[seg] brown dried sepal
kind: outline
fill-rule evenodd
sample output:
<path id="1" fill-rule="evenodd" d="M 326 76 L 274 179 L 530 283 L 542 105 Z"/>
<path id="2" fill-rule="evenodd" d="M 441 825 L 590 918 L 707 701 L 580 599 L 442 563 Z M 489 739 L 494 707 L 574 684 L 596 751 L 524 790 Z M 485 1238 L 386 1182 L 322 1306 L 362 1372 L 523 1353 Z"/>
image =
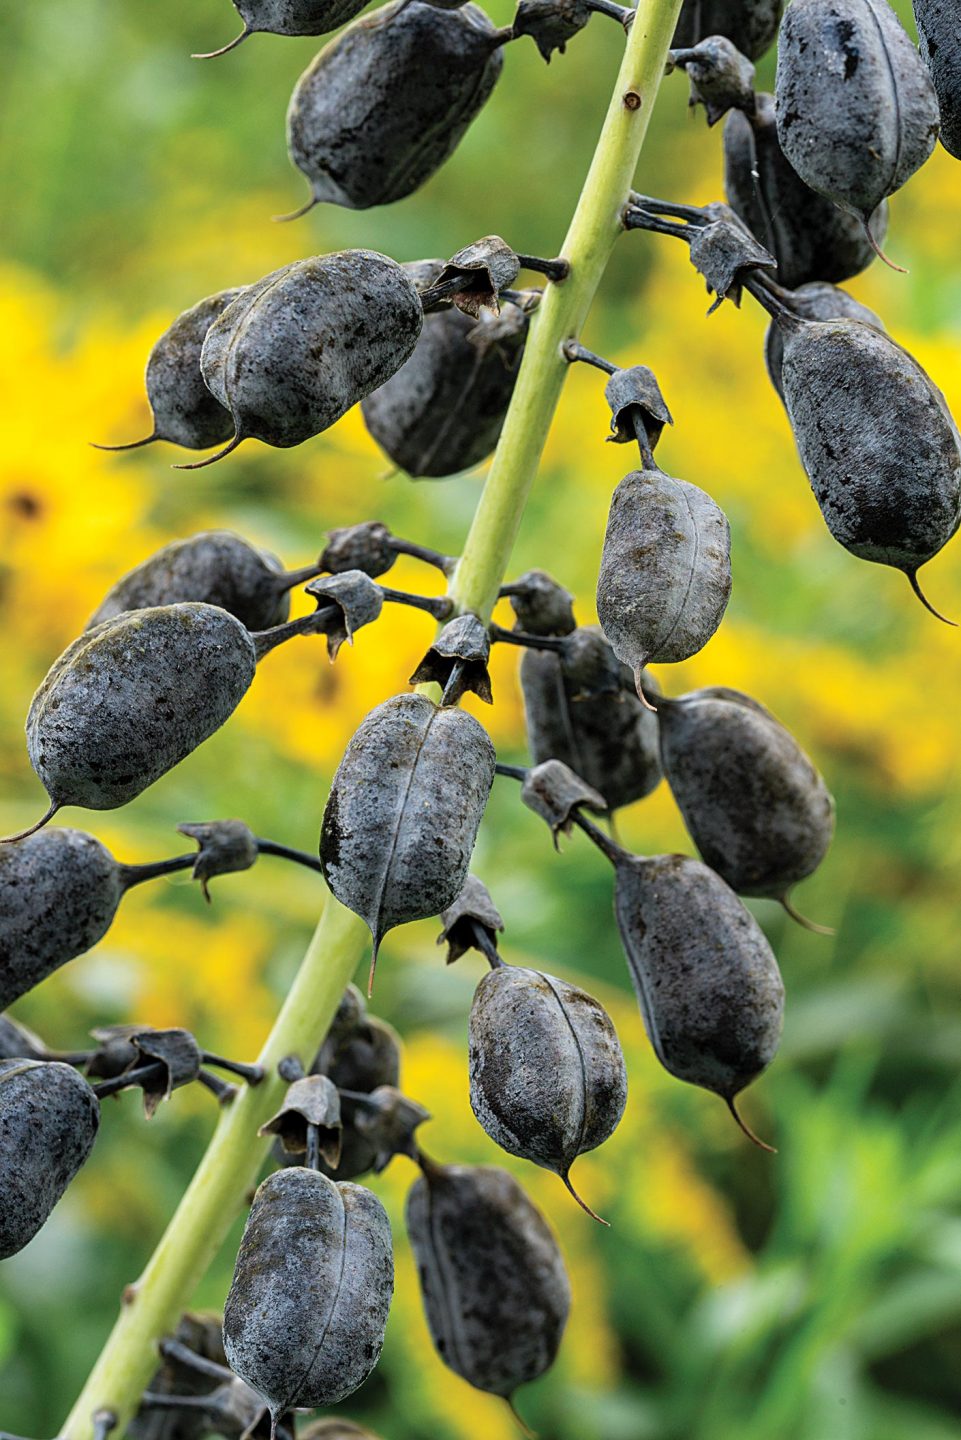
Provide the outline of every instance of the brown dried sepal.
<path id="1" fill-rule="evenodd" d="M 339 1094 L 335 1085 L 326 1075 L 312 1074 L 297 1081 L 287 1089 L 282 1108 L 258 1131 L 262 1135 L 277 1135 L 285 1153 L 294 1155 L 305 1154 L 308 1147 L 308 1134 L 310 1127 L 317 1127 L 320 1155 L 335 1170 L 340 1161 L 343 1127 Z"/>
<path id="2" fill-rule="evenodd" d="M 481 949 L 475 927 L 480 926 L 494 950 L 497 946 L 497 934 L 504 931 L 504 922 L 486 887 L 475 875 L 469 874 L 463 889 L 455 901 L 440 914 L 443 929 L 437 940 L 438 945 L 447 944 L 448 950 L 446 962 L 449 966 L 471 949 Z"/>
<path id="3" fill-rule="evenodd" d="M 410 678 L 410 684 L 435 683 L 442 688 L 444 706 L 457 705 L 465 693 L 473 692 L 485 703 L 491 704 L 493 700 L 488 665 L 490 653 L 490 636 L 484 624 L 474 614 L 464 614 L 445 625 Z"/>
<path id="4" fill-rule="evenodd" d="M 561 832 L 568 836 L 573 825 L 573 813 L 582 805 L 599 814 L 606 814 L 609 808 L 603 796 L 587 784 L 561 761 L 552 759 L 529 769 L 521 789 L 522 802 L 549 825 L 557 849 Z"/>

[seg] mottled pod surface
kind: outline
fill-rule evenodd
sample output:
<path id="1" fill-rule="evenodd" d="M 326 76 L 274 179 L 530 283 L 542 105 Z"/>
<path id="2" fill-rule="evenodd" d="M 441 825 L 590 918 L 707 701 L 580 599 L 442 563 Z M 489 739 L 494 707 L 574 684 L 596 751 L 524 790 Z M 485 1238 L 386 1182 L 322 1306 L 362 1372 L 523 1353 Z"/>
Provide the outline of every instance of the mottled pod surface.
<path id="1" fill-rule="evenodd" d="M 541 1376 L 554 1363 L 570 1309 L 570 1287 L 561 1252 L 547 1224 L 516 1181 L 506 1171 L 491 1167 L 446 1166 L 434 1168 L 416 1181 L 408 1195 L 406 1211 L 407 1229 L 418 1269 L 428 1326 L 439 1355 L 452 1370 L 478 1389 L 509 1398 L 518 1387 Z"/>
<path id="2" fill-rule="evenodd" d="M 450 156 L 493 89 L 504 64 L 497 32 L 480 6 L 468 3 L 452 11 L 416 0 L 398 0 L 359 19 L 323 49 L 297 83 L 287 112 L 288 144 L 292 160 L 309 180 L 314 202 L 332 202 L 355 210 L 391 203 L 417 190 Z"/>
<path id="3" fill-rule="evenodd" d="M 800 456 L 826 522 L 838 542 L 858 557 L 898 568 L 910 576 L 942 549 L 957 529 L 961 515 L 961 439 L 941 394 L 914 358 L 877 329 L 859 321 L 842 319 L 828 322 L 785 321 L 782 325 L 784 348 L 782 372 L 785 401 Z"/>
<path id="4" fill-rule="evenodd" d="M 827 852 L 834 830 L 834 802 L 821 776 L 788 730 L 758 703 L 734 689 L 704 689 L 658 705 L 663 769 L 689 832 L 703 860 L 740 894 L 783 900 L 793 886 L 816 870 Z"/>
<path id="5" fill-rule="evenodd" d="M 776 90 L 776 118 L 781 147 L 793 167 L 809 186 L 867 221 L 883 199 L 898 190 L 929 157 L 937 141 L 939 124 L 937 96 L 926 68 L 887 0 L 793 0 L 785 15 L 779 36 Z"/>
<path id="6" fill-rule="evenodd" d="M 678 1078 L 709 1090 L 730 1101 L 765 1069 L 776 1053 L 782 1029 L 784 993 L 777 962 L 760 927 L 728 885 L 705 864 L 678 854 L 645 858 L 626 856 L 616 870 L 615 910 L 629 969 L 648 1035 L 661 1065 Z"/>
<path id="7" fill-rule="evenodd" d="M 0 846 L 0 1010 L 10 1005 L 62 965 L 91 948 L 109 929 L 124 891 L 123 871 L 103 845 L 89 834 L 64 827 L 42 830 L 18 842 Z"/>
<path id="8" fill-rule="evenodd" d="M 90 1086 L 71 1066 L 58 1062 L 0 1061 L 0 1260 L 19 1252 L 39 1231 L 90 1153 L 99 1127 L 100 1107 Z"/>
<path id="9" fill-rule="evenodd" d="M 608 1140 L 623 1115 L 627 1097 L 627 1073 L 615 1026 L 601 1005 L 585 991 L 537 970 L 504 965 L 488 972 L 477 986 L 469 1019 L 470 1099 L 475 1116 L 491 1138 L 509 1153 L 525 1158 L 566 1178 L 575 1158 Z"/>
<path id="10" fill-rule="evenodd" d="M 202 354 L 203 377 L 213 394 L 233 415 L 236 439 L 254 438 L 281 448 L 297 445 L 326 429 L 399 368 L 413 351 L 423 323 L 423 310 L 416 290 L 400 265 L 375 251 L 349 250 L 298 261 L 274 272 L 246 290 L 209 329 Z"/>
<path id="11" fill-rule="evenodd" d="M 291 1408 L 336 1404 L 362 1385 L 379 1358 L 393 1290 L 393 1256 L 390 1223 L 380 1202 L 368 1189 L 352 1184 L 336 1184 L 318 1172 L 295 1166 L 269 1175 L 258 1188 L 245 1228 L 224 1313 L 224 1347 L 231 1368 L 266 1400 L 275 1417 Z"/>
<path id="12" fill-rule="evenodd" d="M 210 326 L 244 290 L 239 287 L 221 292 L 201 301 L 178 317 L 152 348 L 146 367 L 146 388 L 154 422 L 153 437 L 193 449 L 202 449 L 227 441 L 234 431 L 229 413 L 204 384 L 200 363 L 202 348 Z"/>
<path id="13" fill-rule="evenodd" d="M 252 682 L 256 661 L 253 641 L 239 621 L 218 607 L 192 602 L 137 611 L 107 620 L 72 643 L 51 668 L 32 701 L 27 720 L 27 745 L 31 763 L 54 802 L 108 810 L 127 803 L 189 754 L 227 720 Z"/>
<path id="14" fill-rule="evenodd" d="M 244 22 L 247 31 L 292 36 L 318 36 L 334 30 L 351 20 L 364 8 L 363 0 L 234 0 L 235 7 Z"/>
<path id="15" fill-rule="evenodd" d="M 458 709 L 440 709 L 424 695 L 396 696 L 372 710 L 355 733 L 335 774 L 323 821 L 319 851 L 325 877 L 336 899 L 367 921 L 376 947 L 385 932 L 397 924 L 437 915 L 454 901 L 465 883 L 477 832 L 493 782 L 495 753 L 487 733 L 470 715 Z"/>
<path id="16" fill-rule="evenodd" d="M 961 159 L 961 13 L 956 0 L 913 0 L 913 8 L 920 38 L 920 51 L 934 83 L 939 103 L 941 119 L 940 139 L 945 148 L 956 158 Z"/>
<path id="17" fill-rule="evenodd" d="M 688 48 L 713 35 L 722 35 L 730 39 L 739 50 L 753 60 L 764 54 L 775 41 L 785 0 L 684 0 L 673 41 L 673 48 Z"/>
<path id="18" fill-rule="evenodd" d="M 838 282 L 861 273 L 876 256 L 860 218 L 839 208 L 833 201 L 811 189 L 796 172 L 782 150 L 778 139 L 773 96 L 760 93 L 756 98 L 756 111 L 751 117 L 737 110 L 729 112 L 724 131 L 725 187 L 728 203 L 755 236 L 777 259 L 779 283 L 791 290 L 814 281 Z M 870 230 L 876 242 L 882 245 L 887 231 L 888 207 L 885 200 L 870 218 Z"/>
<path id="19" fill-rule="evenodd" d="M 289 614 L 289 601 L 282 567 L 276 557 L 257 549 L 239 536 L 228 531 L 207 531 L 167 544 L 121 578 L 111 588 L 88 623 L 87 629 L 125 612 L 163 605 L 193 601 L 219 606 L 234 615 L 251 631 L 265 630 L 283 622 Z"/>
<path id="20" fill-rule="evenodd" d="M 814 283 L 797 288 L 790 298 L 791 309 L 802 319 L 825 321 L 839 319 L 856 319 L 884 332 L 885 325 L 878 315 L 841 288 L 827 283 Z M 773 319 L 767 330 L 765 352 L 767 368 L 772 382 L 783 403 L 784 397 L 782 372 L 784 349 L 784 334 L 778 322 Z"/>
<path id="21" fill-rule="evenodd" d="M 608 519 L 597 589 L 597 610 L 602 629 L 618 658 L 638 675 L 647 663 L 675 663 L 686 659 L 701 650 L 719 627 L 731 593 L 730 530 L 726 517 L 710 496 L 698 487 L 655 470 L 638 470 L 623 478 L 614 493 Z"/>

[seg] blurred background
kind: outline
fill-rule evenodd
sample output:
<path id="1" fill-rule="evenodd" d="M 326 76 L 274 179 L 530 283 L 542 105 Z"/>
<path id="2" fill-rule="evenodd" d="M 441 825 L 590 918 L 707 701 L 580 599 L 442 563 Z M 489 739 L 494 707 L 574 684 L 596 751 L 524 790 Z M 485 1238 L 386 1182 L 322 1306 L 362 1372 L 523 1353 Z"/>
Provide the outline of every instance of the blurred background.
<path id="1" fill-rule="evenodd" d="M 899 573 L 855 561 L 828 536 L 763 365 L 764 318 L 750 300 L 709 317 L 703 285 L 671 240 L 637 234 L 621 241 L 583 339 L 602 354 L 654 367 L 677 423 L 662 439 L 661 464 L 712 492 L 732 520 L 736 588 L 723 630 L 695 661 L 659 676 L 669 694 L 711 683 L 748 689 L 792 727 L 838 797 L 838 837 L 823 868 L 796 896 L 802 910 L 837 929 L 833 940 L 794 928 L 772 904 L 755 905 L 782 962 L 789 1002 L 782 1054 L 744 1100 L 746 1118 L 780 1150 L 774 1158 L 748 1146 L 719 1101 L 670 1079 L 653 1060 L 629 986 L 611 915 L 606 863 L 577 835 L 557 854 L 509 781 L 497 783 L 474 862 L 506 917 L 505 956 L 585 983 L 614 1014 L 630 1066 L 630 1106 L 614 1139 L 574 1169 L 581 1190 L 613 1227 L 594 1226 L 550 1174 L 500 1156 L 472 1118 L 467 1101 L 466 1014 L 484 964 L 475 955 L 446 971 L 431 923 L 393 931 L 383 946 L 373 1007 L 405 1036 L 404 1088 L 434 1112 L 423 1144 L 438 1159 L 507 1164 L 559 1231 L 575 1289 L 571 1323 L 554 1372 L 517 1398 L 527 1422 L 551 1440 L 955 1440 L 961 1420 L 961 950 L 959 940 L 961 639 L 922 610 Z M 405 259 L 444 254 L 489 231 L 528 252 L 556 253 L 586 169 L 622 47 L 620 30 L 599 17 L 547 68 L 528 39 L 508 47 L 504 78 L 453 159 L 412 199 L 364 214 L 322 207 L 295 225 L 270 223 L 306 196 L 284 150 L 286 98 L 320 42 L 259 36 L 220 61 L 190 60 L 240 28 L 229 0 L 47 0 L 3 8 L 0 43 L 9 62 L 0 97 L 0 180 L 5 195 L 0 284 L 0 615 L 0 831 L 29 823 L 46 803 L 25 755 L 22 721 L 35 686 L 117 576 L 166 541 L 211 526 L 232 528 L 300 567 L 317 555 L 329 527 L 380 517 L 399 534 L 456 553 L 484 481 L 483 470 L 438 484 L 392 475 L 355 412 L 318 440 L 286 453 L 251 443 L 211 470 L 178 474 L 169 445 L 112 457 L 88 447 L 148 432 L 142 370 L 153 339 L 190 303 L 306 254 L 359 244 Z M 0 1269 L 0 1428 L 35 1437 L 54 1436 L 110 1328 L 122 1287 L 139 1274 L 216 1122 L 210 1095 L 180 1091 L 148 1126 L 133 1094 L 108 1106 L 96 1152 L 38 1239 Z M 253 872 L 216 881 L 212 906 L 180 875 L 131 893 L 107 939 L 17 1005 L 15 1014 L 58 1047 L 78 1047 L 93 1024 L 124 1020 L 193 1027 L 209 1047 L 253 1059 L 294 972 L 322 902 L 317 879 L 264 859 Z M 313 850 L 330 776 L 353 729 L 373 704 L 402 689 L 431 637 L 428 616 L 388 613 L 330 668 L 320 641 L 303 640 L 271 655 L 231 723 L 123 812 L 65 815 L 129 862 L 181 853 L 176 823 L 239 815 L 264 836 Z M 941 151 L 893 202 L 887 249 L 908 275 L 876 266 L 851 287 L 919 358 L 961 414 L 961 168 Z M 541 565 L 577 593 L 581 622 L 589 622 L 608 499 L 627 461 L 609 445 L 601 376 L 571 374 L 515 554 L 514 572 Z M 413 1169 L 401 1158 L 374 1185 L 397 1221 L 398 1286 L 382 1364 L 345 1410 L 389 1440 L 511 1440 L 518 1432 L 502 1403 L 472 1392 L 434 1357 L 399 1219 Z M 721 198 L 720 133 L 689 113 L 681 75 L 666 80 L 639 176 L 640 189 L 693 203 Z M 666 787 L 620 816 L 622 836 L 638 851 L 691 850 Z M 496 654 L 490 730 L 503 759 L 524 763 L 516 653 Z M 961 541 L 922 573 L 933 604 L 961 618 Z M 222 1307 L 240 1227 L 196 1294 L 197 1305 Z M 398 585 L 424 583 L 413 565 L 397 568 Z"/>

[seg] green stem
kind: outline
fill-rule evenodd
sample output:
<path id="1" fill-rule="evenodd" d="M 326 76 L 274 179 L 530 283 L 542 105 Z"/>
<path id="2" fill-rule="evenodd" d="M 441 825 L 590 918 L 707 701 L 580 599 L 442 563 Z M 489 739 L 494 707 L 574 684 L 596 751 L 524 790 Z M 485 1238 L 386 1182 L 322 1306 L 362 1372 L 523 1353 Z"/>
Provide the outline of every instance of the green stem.
<path id="1" fill-rule="evenodd" d="M 458 609 L 489 618 L 510 559 L 526 500 L 534 479 L 568 367 L 562 348 L 566 340 L 578 337 L 621 229 L 621 212 L 630 191 L 681 6 L 681 0 L 639 0 L 623 60 L 592 163 L 560 255 L 570 263 L 570 275 L 560 284 L 550 284 L 532 322 L 517 382 L 496 454 L 450 589 Z"/>

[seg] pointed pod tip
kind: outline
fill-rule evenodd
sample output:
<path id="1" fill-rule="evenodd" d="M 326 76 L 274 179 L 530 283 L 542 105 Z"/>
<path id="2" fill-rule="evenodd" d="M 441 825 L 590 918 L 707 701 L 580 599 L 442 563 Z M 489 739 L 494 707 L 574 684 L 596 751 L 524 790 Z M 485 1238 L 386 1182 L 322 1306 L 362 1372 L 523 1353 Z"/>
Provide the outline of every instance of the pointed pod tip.
<path id="1" fill-rule="evenodd" d="M 927 611 L 944 624 L 956 628 L 958 627 L 958 623 L 941 614 L 930 602 L 921 589 L 916 569 L 915 571 L 904 571 L 914 593 Z"/>
<path id="2" fill-rule="evenodd" d="M 186 463 L 176 464 L 170 467 L 182 471 L 192 471 L 207 467 L 225 457 L 237 448 L 246 437 L 240 434 L 236 434 L 225 447 L 202 460 Z"/>
<path id="3" fill-rule="evenodd" d="M 18 832 L 0 838 L 0 844 L 13 843 L 27 838 L 36 833 L 48 823 L 61 808 L 60 802 L 52 801 L 49 807 L 39 820 L 30 826 Z"/>
<path id="4" fill-rule="evenodd" d="M 756 1146 L 765 1152 L 774 1155 L 778 1153 L 777 1149 L 758 1137 L 745 1122 L 738 1111 L 733 1097 L 723 1097 L 731 1114 L 742 1133 Z"/>
<path id="5" fill-rule="evenodd" d="M 145 447 L 163 438 L 156 431 L 136 441 L 113 445 L 102 444 L 98 442 L 88 442 L 89 446 L 102 452 L 113 453 L 119 453 Z"/>
<path id="6" fill-rule="evenodd" d="M 780 896 L 780 903 L 788 916 L 803 928 L 813 933 L 830 937 L 836 936 L 837 931 L 832 927 L 826 926 L 813 921 L 801 913 L 795 908 L 788 895 Z"/>
<path id="7" fill-rule="evenodd" d="M 643 672 L 644 666 L 643 663 L 636 667 L 634 672 L 636 693 L 641 702 L 651 713 L 656 714 L 658 707 L 653 703 L 645 692 L 643 682 Z"/>
<path id="8" fill-rule="evenodd" d="M 609 1222 L 595 1212 L 582 1198 L 574 1188 L 568 1172 L 561 1173 L 560 1177 L 566 1188 L 578 1205 L 593 1219 L 606 1228 L 611 1228 Z"/>
<path id="9" fill-rule="evenodd" d="M 197 59 L 207 59 L 219 57 L 235 49 L 253 33 L 246 25 L 242 32 L 232 40 L 223 46 L 210 52 L 193 52 L 190 58 Z"/>
<path id="10" fill-rule="evenodd" d="M 303 217 L 307 214 L 316 206 L 320 203 L 319 197 L 312 195 L 306 203 L 295 211 L 271 217 L 274 223 L 286 223 L 291 222 Z"/>
<path id="11" fill-rule="evenodd" d="M 865 235 L 873 252 L 886 266 L 897 273 L 908 274 L 908 270 L 891 260 L 881 248 L 872 231 L 869 218 L 862 216 L 862 222 Z"/>
<path id="12" fill-rule="evenodd" d="M 536 1432 L 523 1420 L 517 1409 L 514 1401 L 513 1394 L 504 1397 L 506 1403 L 515 1421 L 525 1436 L 530 1440 L 537 1440 Z"/>

